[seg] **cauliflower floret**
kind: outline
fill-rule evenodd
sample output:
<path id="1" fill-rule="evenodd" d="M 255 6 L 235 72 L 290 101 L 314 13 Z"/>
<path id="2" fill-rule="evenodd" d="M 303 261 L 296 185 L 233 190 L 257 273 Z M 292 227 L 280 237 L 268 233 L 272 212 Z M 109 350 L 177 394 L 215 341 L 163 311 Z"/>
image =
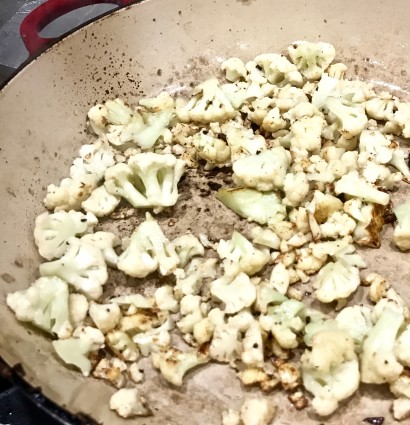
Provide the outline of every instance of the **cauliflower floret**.
<path id="1" fill-rule="evenodd" d="M 165 285 L 160 287 L 155 291 L 154 296 L 155 301 L 156 305 L 160 310 L 165 311 L 169 311 L 175 313 L 179 310 L 178 301 L 174 297 L 173 293 L 173 289 L 170 285 Z"/>
<path id="2" fill-rule="evenodd" d="M 231 409 L 226 410 L 228 411 L 223 411 L 222 414 L 222 425 L 241 425 L 241 420 L 239 412 L 237 412 Z"/>
<path id="3" fill-rule="evenodd" d="M 343 102 L 347 101 L 354 104 L 358 103 L 362 103 L 369 99 L 374 98 L 376 95 L 372 89 L 372 85 L 358 80 L 345 80 L 340 76 L 330 76 L 326 73 L 323 73 L 316 90 L 313 95 L 312 99 L 312 103 L 320 109 L 326 109 L 326 102 L 329 97 L 340 98 Z M 340 72 L 344 72 L 346 67 L 341 66 Z"/>
<path id="4" fill-rule="evenodd" d="M 278 223 L 271 227 L 277 235 L 282 241 L 288 241 L 295 233 L 295 226 L 292 222 L 286 221 L 280 221 L 282 222 Z M 294 261 L 292 261 L 287 265 L 293 264 Z"/>
<path id="5" fill-rule="evenodd" d="M 89 376 L 92 366 L 90 359 L 88 358 L 90 353 L 97 351 L 104 347 L 104 335 L 98 329 L 87 326 L 81 326 L 75 330 L 71 338 L 52 341 L 53 347 L 57 354 L 64 362 L 64 363 L 73 365 L 80 369 L 84 376 Z"/>
<path id="6" fill-rule="evenodd" d="M 144 149 L 149 149 L 153 147 L 155 143 L 164 133 L 164 131 L 168 126 L 173 115 L 174 107 L 174 101 L 168 92 L 162 92 L 158 97 L 150 99 L 143 99 L 139 101 L 140 106 L 137 111 L 132 112 L 129 108 L 121 120 L 112 120 L 108 118 L 108 124 L 106 128 L 106 138 L 110 143 L 123 149 L 138 146 Z"/>
<path id="7" fill-rule="evenodd" d="M 372 99 L 368 100 L 364 103 L 367 115 L 371 118 L 377 120 L 392 121 L 394 117 L 394 101 L 392 97 L 389 93 L 383 92 L 378 96 Z"/>
<path id="8" fill-rule="evenodd" d="M 399 148 L 397 148 L 393 151 L 392 158 L 389 163 L 391 165 L 397 169 L 403 176 L 403 180 L 407 182 L 408 183 L 410 183 L 410 170 L 408 164 L 409 159 L 408 154 L 403 150 Z"/>
<path id="9" fill-rule="evenodd" d="M 403 314 L 398 309 L 387 306 L 383 311 L 376 323 L 371 329 L 363 344 L 363 352 L 361 356 L 361 381 L 365 383 L 381 384 L 395 381 L 403 371 L 403 367 L 396 359 L 394 352 L 395 341 L 400 328 L 403 324 L 404 318 Z"/>
<path id="10" fill-rule="evenodd" d="M 208 316 L 204 318 L 199 322 L 194 325 L 194 330 L 193 334 L 198 344 L 203 344 L 211 340 L 214 334 L 215 326 L 220 325 L 225 323 L 224 321 L 225 313 L 218 308 L 214 308 L 208 312 Z"/>
<path id="11" fill-rule="evenodd" d="M 120 196 L 113 195 L 109 193 L 103 184 L 92 191 L 90 196 L 86 200 L 82 202 L 81 206 L 86 212 L 94 214 L 97 217 L 104 217 L 109 215 L 113 212 L 120 202 L 121 198 Z"/>
<path id="12" fill-rule="evenodd" d="M 210 358 L 208 353 L 201 350 L 196 350 L 185 352 L 173 347 L 166 351 L 152 354 L 152 361 L 155 368 L 159 369 L 163 377 L 169 382 L 176 386 L 183 386 L 183 379 L 186 373 L 191 369 L 195 367 L 209 362 Z"/>
<path id="13" fill-rule="evenodd" d="M 383 298 L 387 298 L 387 293 L 391 287 L 390 283 L 386 279 L 380 275 L 376 273 L 371 273 L 365 277 L 363 281 L 363 285 L 370 286 L 368 296 L 371 301 L 377 303 Z"/>
<path id="14" fill-rule="evenodd" d="M 333 96 L 337 96 L 352 102 L 362 104 L 367 100 L 376 97 L 376 94 L 373 90 L 373 84 L 358 80 L 343 80 L 345 79 L 336 81 L 336 90 L 332 93 L 328 95 Z"/>
<path id="15" fill-rule="evenodd" d="M 284 264 L 279 261 L 272 270 L 269 283 L 271 288 L 272 288 L 281 294 L 285 295 L 287 292 L 290 283 L 290 279 L 289 270 L 287 270 Z"/>
<path id="16" fill-rule="evenodd" d="M 358 104 L 353 103 L 342 98 L 336 97 L 328 97 L 326 100 L 326 106 L 336 119 L 338 124 L 338 131 L 347 139 L 349 139 L 360 134 L 364 129 L 368 120 L 363 106 Z"/>
<path id="17" fill-rule="evenodd" d="M 270 260 L 269 250 L 265 248 L 259 249 L 255 248 L 252 243 L 238 232 L 234 231 L 230 240 L 221 239 L 218 244 L 217 251 L 218 254 L 221 259 L 228 259 L 239 266 L 239 270 L 249 275 L 253 275 L 262 269 Z"/>
<path id="18" fill-rule="evenodd" d="M 162 325 L 156 328 L 151 329 L 145 332 L 136 333 L 133 337 L 133 340 L 138 347 L 141 353 L 145 357 L 151 353 L 163 351 L 167 350 L 171 343 L 171 337 L 169 331 L 174 328 L 174 321 L 169 317 Z"/>
<path id="19" fill-rule="evenodd" d="M 304 117 L 312 117 L 316 115 L 322 116 L 320 111 L 313 105 L 309 102 L 303 102 L 299 103 L 287 112 L 283 114 L 284 118 L 290 121 L 291 124 L 296 121 L 301 119 Z"/>
<path id="20" fill-rule="evenodd" d="M 212 78 L 199 85 L 195 88 L 193 97 L 182 107 L 177 104 L 176 113 L 178 120 L 182 122 L 188 122 L 192 121 L 202 123 L 219 122 L 223 122 L 235 117 L 237 113 L 227 97 L 222 90 L 218 81 L 216 78 Z"/>
<path id="21" fill-rule="evenodd" d="M 410 397 L 410 376 L 409 376 L 407 371 L 405 370 L 398 378 L 391 383 L 389 387 L 391 392 L 393 393 L 395 397 L 399 398 L 402 397 L 406 397 L 408 400 Z"/>
<path id="22" fill-rule="evenodd" d="M 394 212 L 397 219 L 397 223 L 394 229 L 393 240 L 396 246 L 403 251 L 410 250 L 410 201 L 408 201 L 399 205 L 394 208 Z"/>
<path id="23" fill-rule="evenodd" d="M 284 112 L 288 111 L 293 108 L 300 103 L 305 103 L 309 101 L 308 97 L 306 95 L 302 89 L 293 86 L 289 84 L 279 89 L 273 103 L 282 111 Z"/>
<path id="24" fill-rule="evenodd" d="M 241 114 L 246 113 L 248 117 L 251 121 L 259 126 L 261 126 L 264 120 L 267 116 L 273 105 L 273 99 L 269 97 L 262 97 L 251 101 L 250 105 L 243 105 L 241 109 Z"/>
<path id="25" fill-rule="evenodd" d="M 126 307 L 131 307 L 135 310 L 136 309 L 150 309 L 154 307 L 152 299 L 146 299 L 143 295 L 139 294 L 131 294 L 129 295 L 124 295 L 111 298 L 110 301 L 111 303 L 115 303 L 121 306 Z"/>
<path id="26" fill-rule="evenodd" d="M 286 362 L 281 358 L 273 360 L 274 366 L 275 364 L 277 374 L 280 380 L 281 386 L 286 390 L 293 390 L 301 385 L 301 377 L 299 369 L 297 365 L 289 362 Z"/>
<path id="27" fill-rule="evenodd" d="M 262 368 L 250 366 L 245 369 L 241 370 L 237 375 L 241 381 L 244 386 L 259 385 L 263 391 L 269 391 L 275 388 L 280 384 L 280 380 L 276 377 L 274 373 L 264 371 Z"/>
<path id="28" fill-rule="evenodd" d="M 73 164 L 70 168 L 70 177 L 74 180 L 80 179 L 85 175 L 94 175 L 97 181 L 100 181 L 104 176 L 105 170 L 115 164 L 114 156 L 114 152 L 111 148 L 108 143 L 100 139 L 93 144 L 86 144 L 82 146 L 79 152 L 80 156 L 73 161 Z"/>
<path id="29" fill-rule="evenodd" d="M 260 191 L 268 191 L 283 187 L 285 175 L 289 165 L 289 158 L 286 150 L 282 147 L 277 147 L 254 155 L 252 155 L 239 159 L 233 163 L 233 180 L 236 185 L 254 188 Z"/>
<path id="30" fill-rule="evenodd" d="M 315 281 L 314 286 L 316 290 L 315 295 L 318 300 L 325 303 L 328 303 L 336 300 L 348 298 L 357 289 L 360 284 L 360 277 L 358 268 L 347 263 L 344 256 L 335 262 L 330 262 L 323 267 L 319 272 Z"/>
<path id="31" fill-rule="evenodd" d="M 108 124 L 124 125 L 127 124 L 131 119 L 133 115 L 133 111 L 125 104 L 123 100 L 116 98 L 116 99 L 107 101 L 104 105 L 98 104 L 92 107 L 88 112 L 89 125 L 94 132 L 98 135 L 102 135 L 106 133 Z"/>
<path id="32" fill-rule="evenodd" d="M 321 42 L 315 43 L 304 41 L 295 41 L 288 47 L 288 51 L 290 58 L 302 75 L 309 80 L 318 80 L 334 59 L 335 55 L 335 48 L 330 44 Z"/>
<path id="33" fill-rule="evenodd" d="M 250 61 L 245 64 L 246 71 L 247 69 L 248 74 L 246 77 L 247 82 L 255 83 L 261 85 L 263 85 L 267 83 L 267 79 L 263 74 L 263 72 L 260 66 L 254 61 Z"/>
<path id="34" fill-rule="evenodd" d="M 291 149 L 311 152 L 316 153 L 321 149 L 321 136 L 323 128 L 326 126 L 326 121 L 320 116 L 315 115 L 311 117 L 305 116 L 298 120 L 292 123 L 291 128 L 292 137 L 290 142 L 291 144 Z"/>
<path id="35" fill-rule="evenodd" d="M 410 103 L 402 102 L 396 102 L 397 111 L 394 114 L 393 122 L 398 124 L 401 127 L 403 136 L 406 138 L 410 138 Z"/>
<path id="36" fill-rule="evenodd" d="M 364 216 L 361 210 L 363 205 L 362 201 L 361 200 L 356 198 L 354 198 L 347 200 L 343 205 L 343 210 L 353 218 L 357 221 L 364 221 Z"/>
<path id="37" fill-rule="evenodd" d="M 155 313 L 154 311 L 146 309 L 142 310 L 135 309 L 137 310 L 134 312 L 128 312 L 125 316 L 121 318 L 118 326 L 117 327 L 118 330 L 123 331 L 130 335 L 140 332 L 144 332 L 160 325 L 163 321 L 164 317 L 167 318 L 167 314 Z"/>
<path id="38" fill-rule="evenodd" d="M 255 135 L 251 129 L 238 128 L 231 125 L 226 128 L 227 143 L 230 148 L 231 152 L 231 160 L 236 161 L 242 157 L 251 155 L 255 155 L 260 152 L 266 150 L 267 146 L 266 141 L 261 135 Z"/>
<path id="39" fill-rule="evenodd" d="M 151 411 L 147 406 L 146 401 L 144 397 L 140 396 L 139 392 L 137 388 L 122 388 L 115 393 L 111 396 L 109 405 L 110 409 L 115 411 L 120 416 L 124 418 L 128 418 L 136 416 L 147 416 L 151 415 Z"/>
<path id="40" fill-rule="evenodd" d="M 356 222 L 348 215 L 339 211 L 336 211 L 329 217 L 327 221 L 319 226 L 320 228 L 321 236 L 324 238 L 338 239 L 339 237 L 343 237 L 353 233 L 353 232 L 356 227 Z"/>
<path id="41" fill-rule="evenodd" d="M 295 65 L 294 65 L 282 55 L 269 53 L 270 54 L 262 54 L 255 57 L 254 62 L 262 68 L 266 78 L 270 83 L 280 87 L 290 84 L 297 87 L 301 87 L 303 84 L 303 79 L 301 75 L 298 71 Z"/>
<path id="42" fill-rule="evenodd" d="M 213 279 L 216 275 L 216 267 L 217 259 L 213 258 L 203 260 L 195 259 L 191 261 L 186 271 L 177 268 L 174 273 L 176 277 L 176 284 L 174 290 L 176 297 L 180 298 L 184 295 L 192 294 L 196 295 L 200 290 L 204 279 L 209 278 Z"/>
<path id="43" fill-rule="evenodd" d="M 304 329 L 304 336 L 303 340 L 308 347 L 311 347 L 313 338 L 314 335 L 320 332 L 334 332 L 339 330 L 338 324 L 336 320 L 330 318 L 318 310 L 311 308 L 307 308 L 305 316 L 308 323 L 307 324 Z"/>
<path id="44" fill-rule="evenodd" d="M 241 358 L 244 364 L 253 366 L 262 367 L 264 363 L 264 346 L 263 342 L 262 335 L 259 323 L 255 320 L 250 326 L 247 330 L 243 339 L 243 350 L 241 356 Z"/>
<path id="45" fill-rule="evenodd" d="M 105 142 L 100 140 L 91 145 L 84 145 L 80 150 L 80 157 L 74 160 L 72 167 L 70 169 L 70 178 L 66 178 L 61 181 L 59 187 L 53 184 L 48 186 L 47 193 L 44 203 L 48 209 L 63 210 L 79 210 L 82 204 L 90 195 L 104 175 L 106 169 L 114 164 L 114 153 Z"/>
<path id="46" fill-rule="evenodd" d="M 300 205 L 304 200 L 308 194 L 310 189 L 308 180 L 306 174 L 303 172 L 298 172 L 294 174 L 290 173 L 286 174 L 284 181 L 284 187 L 285 197 L 282 202 L 286 205 L 296 207 Z"/>
<path id="47" fill-rule="evenodd" d="M 118 257 L 114 249 L 117 246 L 121 244 L 121 240 L 117 236 L 112 233 L 100 231 L 92 234 L 87 234 L 81 238 L 81 241 L 98 247 L 101 251 L 107 264 L 110 266 L 115 268 L 118 262 Z"/>
<path id="48" fill-rule="evenodd" d="M 313 213 L 314 218 L 319 225 L 326 223 L 336 212 L 342 209 L 343 203 L 339 199 L 334 196 L 329 194 L 325 194 L 318 190 L 315 190 L 313 194 L 312 200 L 307 207 L 309 211 Z"/>
<path id="49" fill-rule="evenodd" d="M 165 236 L 162 230 L 158 224 L 148 212 L 145 221 L 136 228 L 130 238 L 128 246 L 124 252 L 119 256 L 119 260 L 117 264 L 118 269 L 131 276 L 141 278 L 145 277 L 152 272 L 158 269 L 162 275 L 166 275 L 170 274 L 175 270 L 179 263 L 179 259 L 174 247 L 170 241 Z"/>
<path id="50" fill-rule="evenodd" d="M 177 326 L 181 331 L 184 334 L 192 333 L 195 324 L 201 321 L 204 317 L 201 308 L 201 296 L 197 295 L 191 295 L 191 294 L 183 297 L 180 302 L 180 312 L 183 318 L 177 322 Z"/>
<path id="51" fill-rule="evenodd" d="M 94 174 L 87 174 L 78 179 L 64 178 L 58 186 L 51 184 L 47 187 L 47 194 L 43 201 L 46 208 L 52 210 L 58 211 L 63 210 L 67 211 L 70 210 L 78 210 L 81 208 L 82 202 L 86 200 L 97 186 L 98 180 Z"/>
<path id="52" fill-rule="evenodd" d="M 338 179 L 345 174 L 348 170 L 342 160 L 334 159 L 329 160 L 329 162 L 317 155 L 312 155 L 309 159 L 310 164 L 306 167 L 307 177 L 309 181 L 324 183 L 331 183 Z"/>
<path id="53" fill-rule="evenodd" d="M 191 234 L 185 234 L 173 239 L 172 243 L 179 258 L 179 262 L 181 267 L 185 267 L 193 256 L 203 256 L 205 252 L 204 247 L 201 243 L 198 238 Z"/>
<path id="54" fill-rule="evenodd" d="M 162 207 L 175 205 L 179 196 L 177 186 L 180 179 L 184 172 L 185 162 L 170 154 L 161 155 L 150 152 L 133 155 L 129 159 L 128 164 L 118 164 L 106 170 L 105 177 L 105 187 L 111 195 L 121 196 L 127 200 L 130 204 L 136 208 L 147 207 L 161 207 L 156 211 L 160 211 Z"/>
<path id="55" fill-rule="evenodd" d="M 359 146 L 360 152 L 367 152 L 372 160 L 379 164 L 387 164 L 392 158 L 393 153 L 393 149 L 389 148 L 391 141 L 384 135 L 380 131 L 372 130 L 363 130 L 360 135 L 360 141 Z"/>
<path id="56" fill-rule="evenodd" d="M 115 387 L 120 388 L 124 387 L 126 380 L 125 375 L 124 377 L 123 372 L 127 370 L 127 365 L 121 360 L 115 357 L 110 359 L 104 358 L 99 362 L 95 368 L 92 373 L 93 377 L 100 379 L 104 379 L 112 383 Z"/>
<path id="57" fill-rule="evenodd" d="M 362 345 L 363 341 L 369 332 L 372 326 L 371 311 L 368 307 L 356 305 L 355 306 L 347 307 L 341 310 L 336 317 L 336 321 L 339 328 L 348 332 L 353 339 L 355 344 L 355 348 L 356 352 L 361 352 Z"/>
<path id="58" fill-rule="evenodd" d="M 219 362 L 224 362 L 228 363 L 235 360 L 241 353 L 242 349 L 242 345 L 238 338 L 239 338 L 239 330 L 227 323 L 223 323 L 225 324 L 220 324 L 215 327 L 212 340 L 210 347 L 210 352 L 211 358 Z"/>
<path id="59" fill-rule="evenodd" d="M 339 402 L 349 397 L 358 389 L 360 381 L 359 362 L 354 350 L 354 343 L 352 338 L 346 331 L 340 330 L 333 331 L 320 331 L 313 335 L 311 352 L 307 349 L 301 357 L 303 376 L 303 383 L 306 389 L 314 395 L 312 405 L 316 412 L 321 416 L 326 416 L 332 413 L 337 409 Z"/>
<path id="60" fill-rule="evenodd" d="M 92 232 L 94 227 L 98 222 L 97 218 L 91 213 L 83 214 L 83 213 L 72 210 L 68 212 L 64 211 L 58 211 L 52 214 L 45 212 L 38 216 L 35 221 L 34 238 L 40 254 L 44 258 L 48 260 L 61 257 L 66 251 L 68 247 L 67 242 L 71 237 L 80 236 Z"/>
<path id="61" fill-rule="evenodd" d="M 265 130 L 269 132 L 274 133 L 280 130 L 284 129 L 288 127 L 288 124 L 286 120 L 281 117 L 281 115 L 280 111 L 278 107 L 273 107 L 275 108 L 270 109 L 267 114 L 264 118 L 262 122 L 261 127 Z"/>
<path id="62" fill-rule="evenodd" d="M 383 205 L 388 205 L 390 198 L 388 194 L 380 191 L 375 187 L 367 182 L 364 178 L 360 177 L 357 171 L 352 171 L 347 174 L 343 176 L 340 180 L 336 182 L 335 187 L 335 193 L 338 195 L 342 193 L 359 198 L 364 201 L 371 202 Z"/>
<path id="63" fill-rule="evenodd" d="M 75 328 L 82 325 L 87 316 L 89 307 L 89 303 L 86 297 L 82 294 L 71 293 L 68 298 L 69 318 L 71 323 Z"/>
<path id="64" fill-rule="evenodd" d="M 390 184 L 394 184 L 394 178 L 392 183 L 391 180 L 391 174 L 390 170 L 386 166 L 378 164 L 370 159 L 371 160 L 367 160 L 362 169 L 362 175 L 368 183 L 372 183 L 374 184 L 377 182 L 379 186 L 385 187 L 387 183 L 388 188 Z M 366 151 L 365 157 L 369 157 Z"/>
<path id="65" fill-rule="evenodd" d="M 323 73 L 318 84 L 316 89 L 313 93 L 312 100 L 312 104 L 321 110 L 326 109 L 326 101 L 329 96 L 336 95 L 338 85 L 340 80 L 330 77 L 327 73 Z"/>
<path id="66" fill-rule="evenodd" d="M 94 300 L 99 298 L 102 294 L 104 285 L 108 278 L 107 267 L 101 250 L 93 244 L 87 243 L 76 238 L 71 238 L 67 241 L 68 245 L 67 252 L 58 260 L 41 264 L 39 270 L 41 276 L 56 276 L 66 281 L 89 298 Z"/>
<path id="67" fill-rule="evenodd" d="M 225 71 L 225 75 L 227 80 L 233 82 L 237 81 L 241 79 L 245 79 L 247 75 L 247 72 L 244 64 L 240 58 L 232 57 L 222 62 L 221 67 L 222 70 Z"/>
<path id="68" fill-rule="evenodd" d="M 400 398 L 395 400 L 394 399 L 392 406 L 393 416 L 395 420 L 401 421 L 410 417 L 410 399 L 406 398 Z"/>
<path id="69" fill-rule="evenodd" d="M 410 325 L 407 325 L 403 332 L 401 332 L 397 339 L 395 343 L 394 352 L 398 361 L 405 366 L 410 367 Z"/>
<path id="70" fill-rule="evenodd" d="M 377 303 L 372 312 L 372 321 L 375 323 L 382 316 L 385 309 L 389 308 L 397 310 L 403 315 L 406 323 L 410 322 L 410 310 L 406 301 L 396 292 L 394 288 L 391 288 L 389 283 L 380 275 L 376 273 L 370 273 L 364 280 L 364 284 L 370 284 L 369 293 L 369 299 L 374 302 Z"/>
<path id="71" fill-rule="evenodd" d="M 91 300 L 89 307 L 89 314 L 91 318 L 97 327 L 99 329 L 105 334 L 114 329 L 119 322 L 122 316 L 120 308 L 117 304 L 109 303 L 111 304 L 99 304 Z"/>
<path id="72" fill-rule="evenodd" d="M 202 131 L 193 136 L 193 145 L 196 149 L 196 153 L 199 158 L 208 161 L 204 169 L 211 169 L 215 167 L 215 166 L 220 167 L 225 166 L 229 164 L 231 159 L 231 149 L 225 140 L 223 140 L 220 138 L 214 137 Z"/>
<path id="73" fill-rule="evenodd" d="M 271 424 L 276 410 L 275 406 L 271 402 L 266 399 L 254 398 L 246 399 L 241 408 L 241 419 L 244 425 L 267 425 Z"/>
<path id="74" fill-rule="evenodd" d="M 257 226 L 251 229 L 252 240 L 254 243 L 268 247 L 274 250 L 278 250 L 280 246 L 280 239 L 276 233 L 272 230 L 268 228 L 264 228 Z"/>
<path id="75" fill-rule="evenodd" d="M 214 333 L 215 325 L 209 317 L 205 317 L 198 322 L 194 324 L 192 333 L 194 337 L 197 344 L 201 345 L 208 342 L 212 339 Z"/>
<path id="76" fill-rule="evenodd" d="M 246 273 L 239 273 L 233 280 L 228 276 L 224 276 L 212 282 L 210 286 L 211 294 L 225 304 L 225 312 L 228 314 L 236 313 L 243 309 L 252 305 L 256 298 L 256 288 Z"/>
<path id="77" fill-rule="evenodd" d="M 246 218 L 250 221 L 254 221 L 260 224 L 264 224 L 273 225 L 282 221 L 283 221 L 286 215 L 286 208 L 282 203 L 280 198 L 276 192 L 260 192 L 256 190 L 248 188 L 236 188 L 230 189 L 220 188 L 216 194 L 216 198 L 229 208 L 242 217 Z"/>
<path id="78" fill-rule="evenodd" d="M 329 66 L 328 70 L 328 74 L 331 78 L 339 80 L 343 80 L 346 72 L 347 71 L 347 67 L 345 64 L 341 63 L 337 63 Z"/>
<path id="79" fill-rule="evenodd" d="M 304 304 L 295 300 L 286 300 L 279 305 L 268 308 L 268 314 L 260 316 L 259 321 L 262 329 L 268 332 L 271 332 L 273 336 L 282 348 L 287 349 L 296 348 L 299 343 L 296 335 L 305 327 L 304 316 Z"/>
<path id="80" fill-rule="evenodd" d="M 252 314 L 246 310 L 241 311 L 237 315 L 230 317 L 226 323 L 223 320 L 224 313 L 222 313 L 217 309 L 213 309 L 208 316 L 211 319 L 214 326 L 214 331 L 212 341 L 210 347 L 210 354 L 211 358 L 219 362 L 234 362 L 241 354 L 243 349 L 241 341 L 240 342 L 241 333 L 246 332 L 254 320 Z"/>
<path id="81" fill-rule="evenodd" d="M 265 281 L 260 283 L 257 287 L 257 294 L 256 301 L 254 305 L 254 309 L 262 313 L 267 313 L 268 307 L 271 305 L 278 305 L 289 299 L 285 296 L 272 288 L 270 283 Z"/>
<path id="82" fill-rule="evenodd" d="M 356 244 L 363 246 L 367 246 L 377 248 L 379 248 L 381 244 L 381 232 L 383 228 L 384 222 L 385 207 L 377 204 L 366 204 L 362 206 L 361 201 L 355 200 L 360 202 L 358 204 L 358 211 L 354 212 L 350 207 L 347 212 L 357 220 L 357 225 L 353 233 L 353 238 Z"/>
<path id="83" fill-rule="evenodd" d="M 133 362 L 128 368 L 128 374 L 130 379 L 135 383 L 141 383 L 144 379 L 144 370 L 137 364 L 139 363 Z"/>
<path id="84" fill-rule="evenodd" d="M 30 322 L 34 325 L 48 332 L 52 332 L 60 338 L 66 338 L 70 337 L 73 329 L 69 317 L 69 298 L 67 283 L 55 276 L 38 278 L 28 289 L 14 292 L 7 295 L 7 304 L 14 312 L 18 320 L 25 322 Z"/>
<path id="85" fill-rule="evenodd" d="M 295 233 L 286 243 L 287 247 L 294 248 L 299 248 L 306 244 L 307 243 L 312 241 L 312 238 L 311 234 L 304 234 L 301 232 L 297 232 L 299 233 Z"/>
<path id="86" fill-rule="evenodd" d="M 122 360 L 127 361 L 133 362 L 139 359 L 140 354 L 138 348 L 132 339 L 125 332 L 118 330 L 114 330 L 106 333 L 105 340 L 107 345 L 115 355 L 117 357 Z"/>
<path id="87" fill-rule="evenodd" d="M 327 253 L 319 253 L 308 247 L 305 247 L 297 250 L 297 254 L 298 258 L 295 267 L 296 271 L 301 271 L 305 274 L 309 276 L 315 274 L 323 267 L 326 262 L 328 257 Z"/>
<path id="88" fill-rule="evenodd" d="M 308 213 L 305 207 L 300 207 L 298 208 L 293 208 L 289 213 L 289 218 L 290 222 L 294 224 L 299 232 L 306 234 L 310 232 L 310 227 L 309 222 Z"/>

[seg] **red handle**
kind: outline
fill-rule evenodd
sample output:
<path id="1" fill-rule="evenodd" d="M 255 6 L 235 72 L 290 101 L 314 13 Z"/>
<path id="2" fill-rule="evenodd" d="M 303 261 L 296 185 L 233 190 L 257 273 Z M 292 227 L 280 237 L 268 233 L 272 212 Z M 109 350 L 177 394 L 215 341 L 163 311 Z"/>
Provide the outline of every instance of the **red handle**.
<path id="1" fill-rule="evenodd" d="M 58 40 L 58 38 L 44 38 L 39 36 L 39 32 L 47 25 L 57 18 L 67 13 L 82 7 L 96 4 L 107 3 L 116 4 L 119 6 L 125 6 L 130 4 L 136 0 L 49 0 L 39 6 L 26 16 L 20 27 L 20 33 L 27 49 L 31 55 L 35 55 Z"/>

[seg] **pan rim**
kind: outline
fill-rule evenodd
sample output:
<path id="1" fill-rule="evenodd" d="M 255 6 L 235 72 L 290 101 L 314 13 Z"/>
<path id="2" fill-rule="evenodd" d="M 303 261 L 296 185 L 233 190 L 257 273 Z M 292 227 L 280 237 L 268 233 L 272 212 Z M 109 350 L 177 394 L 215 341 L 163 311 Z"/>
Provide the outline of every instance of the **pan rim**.
<path id="1" fill-rule="evenodd" d="M 104 12 L 100 15 L 90 20 L 79 25 L 65 33 L 57 37 L 54 43 L 41 49 L 33 55 L 31 55 L 16 68 L 0 85 L 0 95 L 6 87 L 27 67 L 45 54 L 59 46 L 65 39 L 86 28 L 103 21 L 112 16 L 116 15 L 122 11 L 150 1 L 151 0 L 132 0 L 132 4 L 124 6 L 120 6 L 115 9 Z"/>

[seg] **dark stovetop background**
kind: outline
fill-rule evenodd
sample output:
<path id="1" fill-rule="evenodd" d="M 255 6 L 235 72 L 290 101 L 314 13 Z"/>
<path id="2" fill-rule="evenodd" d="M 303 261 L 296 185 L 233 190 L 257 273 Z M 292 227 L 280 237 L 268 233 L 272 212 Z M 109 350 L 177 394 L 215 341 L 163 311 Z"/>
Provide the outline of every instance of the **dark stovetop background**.
<path id="1" fill-rule="evenodd" d="M 80 420 L 71 416 L 45 398 L 39 391 L 35 390 L 25 383 L 17 372 L 12 370 L 0 359 L 0 425 L 91 425 L 91 421 L 84 419 Z"/>
<path id="2" fill-rule="evenodd" d="M 68 422 L 54 420 L 51 416 L 39 408 L 26 397 L 19 388 L 5 381 L 0 381 L 0 424 L 33 425 L 51 425 L 64 424 Z"/>

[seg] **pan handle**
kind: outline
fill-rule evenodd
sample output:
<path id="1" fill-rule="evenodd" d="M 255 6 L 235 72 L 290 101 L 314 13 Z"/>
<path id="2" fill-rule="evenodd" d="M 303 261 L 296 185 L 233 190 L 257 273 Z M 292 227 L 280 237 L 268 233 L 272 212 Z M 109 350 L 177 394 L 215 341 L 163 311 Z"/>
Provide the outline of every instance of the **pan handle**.
<path id="1" fill-rule="evenodd" d="M 126 6 L 134 2 L 136 0 L 49 0 L 39 6 L 26 16 L 20 27 L 20 33 L 24 43 L 30 55 L 36 55 L 60 39 L 58 38 L 44 38 L 39 36 L 39 32 L 50 23 L 57 18 L 67 13 L 82 7 L 97 4 L 105 3 L 116 4 L 119 6 Z"/>

